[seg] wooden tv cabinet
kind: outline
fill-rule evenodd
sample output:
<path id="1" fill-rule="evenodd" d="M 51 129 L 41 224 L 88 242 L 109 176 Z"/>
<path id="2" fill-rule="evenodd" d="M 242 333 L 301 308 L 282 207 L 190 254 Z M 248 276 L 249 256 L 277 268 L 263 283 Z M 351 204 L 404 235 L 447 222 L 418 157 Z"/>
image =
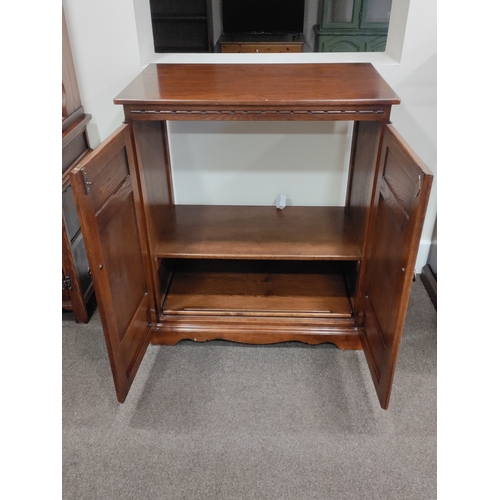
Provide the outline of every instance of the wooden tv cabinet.
<path id="1" fill-rule="evenodd" d="M 71 174 L 118 398 L 123 403 L 149 343 L 171 345 L 184 338 L 199 341 L 218 339 L 257 344 L 296 341 L 311 343 L 332 342 L 342 349 L 363 349 L 382 408 L 387 408 L 410 291 L 419 241 L 433 176 L 389 123 L 391 107 L 401 101 L 371 64 L 168 64 L 150 65 L 121 92 L 114 102 L 124 107 L 125 124 L 74 168 Z M 355 122 L 345 207 L 293 207 L 177 205 L 174 199 L 166 120 L 302 120 L 350 120 Z"/>
<path id="2" fill-rule="evenodd" d="M 299 53 L 304 51 L 305 39 L 304 35 L 300 34 L 250 34 L 246 35 L 221 35 L 218 41 L 221 53 Z"/>

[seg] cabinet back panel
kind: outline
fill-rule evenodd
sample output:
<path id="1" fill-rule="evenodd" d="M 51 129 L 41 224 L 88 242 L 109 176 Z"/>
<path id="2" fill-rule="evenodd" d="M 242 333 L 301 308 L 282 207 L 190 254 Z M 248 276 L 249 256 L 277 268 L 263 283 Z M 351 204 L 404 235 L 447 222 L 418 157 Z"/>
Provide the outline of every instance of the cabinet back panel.
<path id="1" fill-rule="evenodd" d="M 178 204 L 237 205 L 272 205 L 278 194 L 286 194 L 288 206 L 344 206 L 347 182 L 351 141 L 352 122 L 316 121 L 281 121 L 277 122 L 255 121 L 168 121 L 169 140 L 175 184 L 175 199 Z"/>

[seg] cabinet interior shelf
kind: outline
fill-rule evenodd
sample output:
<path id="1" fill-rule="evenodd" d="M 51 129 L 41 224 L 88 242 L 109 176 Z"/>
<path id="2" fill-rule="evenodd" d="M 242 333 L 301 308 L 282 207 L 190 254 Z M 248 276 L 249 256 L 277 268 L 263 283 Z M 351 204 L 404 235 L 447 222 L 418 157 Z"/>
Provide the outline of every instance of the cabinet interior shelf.
<path id="1" fill-rule="evenodd" d="M 225 206 L 203 205 L 176 205 L 170 211 L 163 236 L 156 246 L 155 258 L 253 259 L 282 260 L 361 260 L 361 253 L 350 218 L 343 207 L 303 207 L 289 206 L 281 210 L 273 206 Z"/>

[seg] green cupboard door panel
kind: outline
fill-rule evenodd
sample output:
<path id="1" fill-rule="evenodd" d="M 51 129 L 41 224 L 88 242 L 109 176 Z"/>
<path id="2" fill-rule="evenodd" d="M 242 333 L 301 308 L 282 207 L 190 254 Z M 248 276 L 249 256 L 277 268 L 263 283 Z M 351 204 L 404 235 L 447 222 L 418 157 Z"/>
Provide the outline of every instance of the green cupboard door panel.
<path id="1" fill-rule="evenodd" d="M 390 17 L 392 4 L 392 0 L 364 0 L 363 7 L 361 13 L 361 18 L 360 27 L 363 29 L 385 29 L 387 33 Z"/>
<path id="2" fill-rule="evenodd" d="M 320 52 L 365 52 L 365 43 L 362 37 L 350 36 L 329 36 L 327 37 L 320 37 L 325 39 L 320 42 Z"/>
<path id="3" fill-rule="evenodd" d="M 338 28 L 351 29 L 359 27 L 361 6 L 361 0 L 321 0 L 323 1 L 321 21 L 321 28 L 324 29 Z"/>
<path id="4" fill-rule="evenodd" d="M 387 37 L 385 36 L 363 36 L 342 35 L 338 36 L 319 36 L 319 52 L 385 52 Z"/>
<path id="5" fill-rule="evenodd" d="M 384 52 L 386 48 L 387 37 L 385 36 L 379 36 L 381 37 L 376 37 L 366 43 L 366 52 Z"/>

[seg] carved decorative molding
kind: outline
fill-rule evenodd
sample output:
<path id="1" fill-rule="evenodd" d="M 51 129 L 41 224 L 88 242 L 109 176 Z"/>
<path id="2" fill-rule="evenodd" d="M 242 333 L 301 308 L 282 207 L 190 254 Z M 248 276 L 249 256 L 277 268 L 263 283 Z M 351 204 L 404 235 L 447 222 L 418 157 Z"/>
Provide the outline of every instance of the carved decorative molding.
<path id="1" fill-rule="evenodd" d="M 131 114 L 142 115 L 165 115 L 169 116 L 194 115 L 218 116 L 225 115 L 269 115 L 273 116 L 278 115 L 375 115 L 384 114 L 385 109 L 353 110 L 340 109 L 342 110 L 130 110 Z"/>

